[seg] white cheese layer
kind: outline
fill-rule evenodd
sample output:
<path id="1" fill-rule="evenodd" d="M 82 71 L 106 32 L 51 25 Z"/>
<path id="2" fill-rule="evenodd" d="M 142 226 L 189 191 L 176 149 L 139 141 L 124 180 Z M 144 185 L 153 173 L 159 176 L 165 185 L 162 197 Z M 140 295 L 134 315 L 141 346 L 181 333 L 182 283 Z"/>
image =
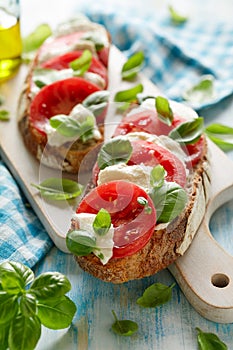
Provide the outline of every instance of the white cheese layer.
<path id="1" fill-rule="evenodd" d="M 86 235 L 91 238 L 96 240 L 96 247 L 99 249 L 95 249 L 93 252 L 96 256 L 100 258 L 100 259 L 104 266 L 111 258 L 113 254 L 113 249 L 114 243 L 113 239 L 114 233 L 114 229 L 112 223 L 108 232 L 103 236 L 97 235 L 93 229 L 93 223 L 95 219 L 96 215 L 95 214 L 85 213 L 76 213 L 73 215 L 73 219 L 77 222 L 80 229 L 86 231 Z M 83 231 L 82 234 L 83 236 Z"/>
<path id="2" fill-rule="evenodd" d="M 67 118 L 71 117 L 81 123 L 88 117 L 92 117 L 94 126 L 93 129 L 93 138 L 98 141 L 101 137 L 101 135 L 97 127 L 96 123 L 96 119 L 92 112 L 86 108 L 81 104 L 77 104 L 72 110 L 68 116 L 66 116 Z M 54 128 L 48 123 L 45 126 L 45 131 L 47 135 L 49 145 L 52 146 L 58 147 L 68 142 L 71 143 L 77 140 L 77 136 L 73 136 L 69 137 L 62 135 Z"/>

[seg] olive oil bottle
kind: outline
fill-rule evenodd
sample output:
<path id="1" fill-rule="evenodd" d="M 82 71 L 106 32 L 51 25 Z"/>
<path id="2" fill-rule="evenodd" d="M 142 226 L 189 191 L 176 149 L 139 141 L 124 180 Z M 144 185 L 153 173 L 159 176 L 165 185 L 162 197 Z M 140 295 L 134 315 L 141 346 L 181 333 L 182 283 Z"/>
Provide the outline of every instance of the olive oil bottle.
<path id="1" fill-rule="evenodd" d="M 21 39 L 20 32 L 19 9 L 19 5 L 18 1 L 14 1 L 0 0 L 0 83 L 12 77 L 16 73 L 21 61 L 22 44 Z"/>

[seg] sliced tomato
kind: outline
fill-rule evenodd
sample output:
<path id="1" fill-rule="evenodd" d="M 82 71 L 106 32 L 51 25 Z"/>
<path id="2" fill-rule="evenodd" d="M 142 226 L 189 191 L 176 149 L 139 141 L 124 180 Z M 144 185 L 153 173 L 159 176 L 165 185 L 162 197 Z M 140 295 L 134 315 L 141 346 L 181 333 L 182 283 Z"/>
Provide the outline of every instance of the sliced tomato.
<path id="1" fill-rule="evenodd" d="M 69 114 L 73 107 L 77 104 L 82 102 L 86 97 L 95 92 L 101 90 L 98 86 L 79 77 L 74 77 L 68 79 L 57 81 L 53 83 L 42 88 L 39 92 L 34 98 L 31 104 L 30 111 L 30 122 L 41 134 L 45 134 L 44 128 L 46 123 L 48 119 L 55 115 L 62 114 Z"/>
<path id="2" fill-rule="evenodd" d="M 145 111 L 137 112 L 134 114 L 130 114 L 123 118 L 123 119 L 116 129 L 113 136 L 125 135 L 131 132 L 145 132 L 159 136 L 162 135 L 169 135 L 170 131 L 186 120 L 185 118 L 174 114 L 173 123 L 169 126 L 163 122 L 159 119 L 155 110 L 149 110 L 145 109 Z M 184 151 L 186 152 L 187 156 L 186 162 L 188 167 L 196 165 L 201 158 L 203 154 L 204 150 L 204 137 L 202 136 L 195 144 L 191 144 L 183 147 Z"/>
<path id="3" fill-rule="evenodd" d="M 69 68 L 69 64 L 76 59 L 78 59 L 83 53 L 84 52 L 80 50 L 78 51 L 73 51 L 50 59 L 42 63 L 42 68 L 48 68 L 58 70 Z M 107 69 L 106 68 L 96 57 L 92 56 L 92 61 L 88 71 L 100 75 L 98 76 L 102 77 L 105 82 L 105 88 L 107 87 L 108 81 Z"/>
<path id="4" fill-rule="evenodd" d="M 112 223 L 114 227 L 114 239 L 113 258 L 120 258 L 134 254 L 145 246 L 151 237 L 154 231 L 156 223 L 156 212 L 151 199 L 144 190 L 135 184 L 124 181 L 113 181 L 99 186 L 95 188 L 84 197 L 77 209 L 77 213 L 90 213 L 97 214 L 102 207 L 110 213 Z M 139 197 L 143 197 L 149 202 L 147 207 L 139 204 L 138 199 Z M 151 209 L 148 211 L 148 205 Z"/>
<path id="5" fill-rule="evenodd" d="M 131 156 L 127 164 L 129 166 L 134 165 L 138 165 L 142 164 L 147 166 L 154 167 L 159 164 L 163 166 L 167 173 L 166 180 L 170 182 L 175 182 L 181 186 L 184 187 L 186 183 L 186 173 L 185 168 L 183 164 L 177 156 L 168 150 L 160 146 L 153 143 L 141 140 L 131 141 L 133 149 Z M 100 170 L 96 163 L 93 169 L 93 182 L 97 185 L 98 175 Z"/>

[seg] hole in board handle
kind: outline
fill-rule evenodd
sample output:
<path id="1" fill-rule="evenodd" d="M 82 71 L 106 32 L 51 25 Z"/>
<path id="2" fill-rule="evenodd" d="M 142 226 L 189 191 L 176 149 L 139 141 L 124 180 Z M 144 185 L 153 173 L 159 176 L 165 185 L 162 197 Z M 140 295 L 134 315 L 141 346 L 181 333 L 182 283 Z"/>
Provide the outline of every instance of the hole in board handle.
<path id="1" fill-rule="evenodd" d="M 229 284 L 230 280 L 228 276 L 222 273 L 217 273 L 213 275 L 211 279 L 211 283 L 214 284 L 212 285 L 218 288 L 223 288 L 225 287 Z"/>

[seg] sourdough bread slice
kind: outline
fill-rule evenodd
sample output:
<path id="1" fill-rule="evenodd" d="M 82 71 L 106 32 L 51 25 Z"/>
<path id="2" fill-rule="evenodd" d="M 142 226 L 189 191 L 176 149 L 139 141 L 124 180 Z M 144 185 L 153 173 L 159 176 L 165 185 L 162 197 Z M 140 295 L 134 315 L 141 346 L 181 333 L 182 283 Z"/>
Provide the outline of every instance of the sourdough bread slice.
<path id="1" fill-rule="evenodd" d="M 86 256 L 75 256 L 75 259 L 83 270 L 104 281 L 118 284 L 152 275 L 161 270 L 167 267 L 176 260 L 179 256 L 183 255 L 190 245 L 199 226 L 203 218 L 208 200 L 208 196 L 210 185 L 210 179 L 208 147 L 206 142 L 204 152 L 201 159 L 190 174 L 187 181 L 188 202 L 183 212 L 171 222 L 167 224 L 161 224 L 157 225 L 153 235 L 147 244 L 140 250 L 133 255 L 122 258 L 110 259 L 107 264 L 103 265 L 98 257 L 93 254 Z M 76 221 L 72 219 L 71 230 L 78 229 Z"/>

